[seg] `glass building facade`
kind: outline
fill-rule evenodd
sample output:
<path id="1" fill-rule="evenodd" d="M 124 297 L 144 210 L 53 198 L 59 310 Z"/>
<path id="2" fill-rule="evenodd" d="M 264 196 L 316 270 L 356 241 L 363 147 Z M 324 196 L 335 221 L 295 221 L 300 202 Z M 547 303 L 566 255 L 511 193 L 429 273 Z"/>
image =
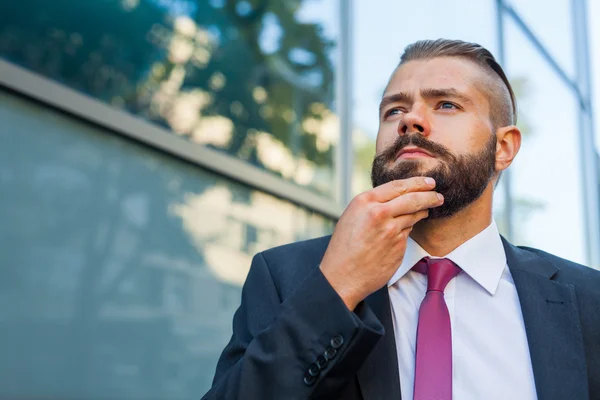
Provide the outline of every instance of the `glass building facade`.
<path id="1" fill-rule="evenodd" d="M 367 189 L 377 127 L 377 108 L 384 87 L 404 47 L 414 40 L 443 37 L 477 42 L 489 48 L 503 64 L 519 98 L 519 125 L 525 134 L 521 152 L 496 191 L 495 217 L 503 234 L 517 244 L 537 247 L 598 269 L 600 244 L 597 149 L 594 138 L 591 67 L 594 55 L 587 26 L 594 15 L 584 0 L 558 1 L 550 6 L 541 0 L 513 1 L 498 0 L 445 2 L 424 0 L 415 5 L 400 1 L 292 0 L 135 0 L 61 1 L 24 0 L 0 3 L 0 298 L 0 398 L 120 399 L 198 399 L 210 386 L 216 361 L 231 332 L 231 322 L 253 254 L 274 246 L 330 233 L 351 196 Z"/>

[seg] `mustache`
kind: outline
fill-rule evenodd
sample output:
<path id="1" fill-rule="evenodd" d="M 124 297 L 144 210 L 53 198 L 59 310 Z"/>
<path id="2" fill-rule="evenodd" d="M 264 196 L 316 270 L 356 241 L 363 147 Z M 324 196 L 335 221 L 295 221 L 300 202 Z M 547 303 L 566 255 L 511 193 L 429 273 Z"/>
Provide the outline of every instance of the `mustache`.
<path id="1" fill-rule="evenodd" d="M 386 149 L 377 157 L 386 161 L 386 162 L 395 160 L 397 155 L 401 150 L 410 145 L 417 147 L 428 152 L 433 156 L 437 156 L 439 158 L 447 160 L 454 160 L 454 155 L 446 147 L 428 140 L 420 134 L 412 134 L 410 135 L 402 135 L 397 137 L 393 144 Z"/>

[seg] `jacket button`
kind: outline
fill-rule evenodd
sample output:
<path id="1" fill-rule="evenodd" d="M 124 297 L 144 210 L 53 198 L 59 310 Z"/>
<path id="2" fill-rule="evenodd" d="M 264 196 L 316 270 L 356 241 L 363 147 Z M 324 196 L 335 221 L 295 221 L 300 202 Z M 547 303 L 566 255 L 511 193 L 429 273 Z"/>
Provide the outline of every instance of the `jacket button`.
<path id="1" fill-rule="evenodd" d="M 335 358 L 337 354 L 337 350 L 331 347 L 328 347 L 325 352 L 324 355 L 324 356 L 328 361 L 333 359 Z"/>
<path id="2" fill-rule="evenodd" d="M 330 341 L 331 346 L 335 349 L 338 349 L 343 345 L 344 341 L 343 337 L 342 336 L 338 334 L 338 335 L 333 336 Z"/>
<path id="3" fill-rule="evenodd" d="M 327 366 L 328 362 L 327 358 L 323 355 L 319 355 L 316 361 L 316 365 L 322 370 L 323 369 Z"/>
<path id="4" fill-rule="evenodd" d="M 307 373 L 304 377 L 303 380 L 304 384 L 308 386 L 310 386 L 314 384 L 317 378 L 313 376 L 312 376 Z"/>
<path id="5" fill-rule="evenodd" d="M 320 373 L 320 369 L 316 363 L 314 363 L 310 365 L 307 371 L 308 375 L 315 377 L 317 377 Z"/>

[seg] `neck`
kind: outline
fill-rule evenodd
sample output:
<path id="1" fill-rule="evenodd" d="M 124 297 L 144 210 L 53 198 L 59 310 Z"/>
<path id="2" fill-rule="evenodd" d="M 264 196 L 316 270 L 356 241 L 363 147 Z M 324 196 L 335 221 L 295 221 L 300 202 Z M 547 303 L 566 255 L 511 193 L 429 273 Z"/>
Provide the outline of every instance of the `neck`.
<path id="1" fill-rule="evenodd" d="M 492 208 L 493 186 L 489 184 L 485 191 L 479 198 L 464 209 L 450 217 L 441 219 L 421 221 L 414 226 L 410 236 L 426 251 L 431 255 L 437 257 L 444 257 L 464 243 L 481 232 L 490 225 L 492 218 Z"/>

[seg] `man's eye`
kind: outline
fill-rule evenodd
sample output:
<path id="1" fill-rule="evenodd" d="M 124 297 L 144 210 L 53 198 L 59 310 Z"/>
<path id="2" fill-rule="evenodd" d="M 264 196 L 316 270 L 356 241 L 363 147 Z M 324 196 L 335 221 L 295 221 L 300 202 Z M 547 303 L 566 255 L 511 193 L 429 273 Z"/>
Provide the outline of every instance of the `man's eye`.
<path id="1" fill-rule="evenodd" d="M 439 107 L 441 109 L 457 109 L 458 107 L 452 103 L 448 102 L 442 102 Z"/>
<path id="2" fill-rule="evenodd" d="M 387 117 L 400 114 L 402 111 L 403 110 L 396 108 L 394 108 L 386 112 L 385 116 Z"/>

